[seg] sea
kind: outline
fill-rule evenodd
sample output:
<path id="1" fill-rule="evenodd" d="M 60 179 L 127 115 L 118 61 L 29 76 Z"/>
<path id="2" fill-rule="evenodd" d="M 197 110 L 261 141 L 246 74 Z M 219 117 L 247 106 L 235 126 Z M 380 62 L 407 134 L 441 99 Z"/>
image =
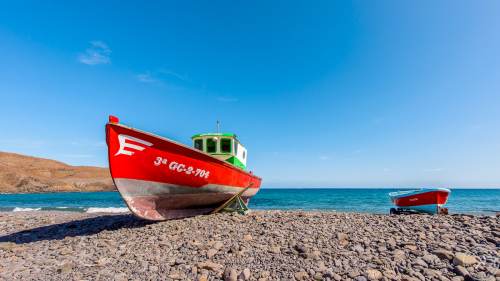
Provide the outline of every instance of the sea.
<path id="1" fill-rule="evenodd" d="M 249 204 L 250 209 L 259 210 L 310 210 L 348 212 L 358 212 L 382 214 L 387 214 L 392 206 L 388 193 L 397 189 L 349 188 L 262 188 L 256 196 L 252 198 Z M 117 192 L 76 192 L 70 193 L 15 194 L 0 194 L 0 211 L 7 212 L 52 210 L 94 213 L 99 212 L 121 213 L 129 211 Z M 461 213 L 477 215 L 492 215 L 500 213 L 500 189 L 452 189 L 447 205 L 450 213 Z"/>

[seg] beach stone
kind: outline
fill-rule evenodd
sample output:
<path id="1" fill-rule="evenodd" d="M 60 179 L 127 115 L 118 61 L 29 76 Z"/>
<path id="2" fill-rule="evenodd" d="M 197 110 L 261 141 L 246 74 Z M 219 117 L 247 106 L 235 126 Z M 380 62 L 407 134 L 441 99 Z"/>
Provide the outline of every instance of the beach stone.
<path id="1" fill-rule="evenodd" d="M 364 247 L 358 244 L 356 245 L 351 249 L 355 251 L 359 254 L 363 253 L 365 251 Z"/>
<path id="2" fill-rule="evenodd" d="M 213 244 L 212 248 L 218 250 L 220 250 L 224 245 L 221 241 L 217 241 Z"/>
<path id="3" fill-rule="evenodd" d="M 412 244 L 408 244 L 404 246 L 404 248 L 409 250 L 411 251 L 415 251 L 417 250 L 417 246 Z"/>
<path id="4" fill-rule="evenodd" d="M 342 280 L 342 276 L 338 275 L 340 274 L 334 273 L 333 272 L 332 277 L 333 279 L 337 281 L 338 281 Z"/>
<path id="5" fill-rule="evenodd" d="M 70 273 L 73 269 L 74 268 L 72 264 L 68 263 L 66 263 L 62 264 L 58 269 L 57 272 L 60 273 L 67 274 L 65 273 Z"/>
<path id="6" fill-rule="evenodd" d="M 148 269 L 150 270 L 148 271 L 157 272 L 159 268 L 157 267 L 159 266 L 151 265 L 150 265 Z"/>
<path id="7" fill-rule="evenodd" d="M 393 271 L 395 270 L 390 270 L 388 269 L 383 271 L 383 276 L 387 278 L 388 279 L 396 279 L 396 275 L 397 276 L 395 272 Z"/>
<path id="8" fill-rule="evenodd" d="M 393 256 L 395 261 L 400 261 L 404 259 L 405 259 L 405 252 L 401 250 L 398 249 L 393 251 Z"/>
<path id="9" fill-rule="evenodd" d="M 307 280 L 309 277 L 308 273 L 304 271 L 299 271 L 301 272 L 296 272 L 294 275 L 295 279 L 298 280 Z"/>
<path id="10" fill-rule="evenodd" d="M 323 272 L 323 276 L 329 278 L 333 278 L 333 274 L 334 274 L 333 270 L 329 268 L 328 268 L 324 271 Z"/>
<path id="11" fill-rule="evenodd" d="M 322 274 L 318 272 L 314 274 L 313 279 L 316 280 L 320 281 L 323 280 L 323 274 Z"/>
<path id="12" fill-rule="evenodd" d="M 472 273 L 469 275 L 464 277 L 464 280 L 469 281 L 496 281 L 496 278 L 493 276 L 485 276 L 487 275 L 483 272 L 474 272 L 476 273 Z"/>
<path id="13" fill-rule="evenodd" d="M 453 263 L 454 265 L 467 266 L 472 265 L 477 263 L 477 259 L 474 256 L 468 255 L 464 253 L 456 253 L 453 259 Z"/>
<path id="14" fill-rule="evenodd" d="M 16 247 L 16 244 L 11 242 L 1 242 L 0 245 L 0 249 L 5 251 L 10 250 L 11 250 Z"/>
<path id="15" fill-rule="evenodd" d="M 437 262 L 439 262 L 439 260 L 438 256 L 437 256 L 433 254 L 427 254 L 423 256 L 422 259 L 424 261 L 428 264 L 433 264 Z"/>
<path id="16" fill-rule="evenodd" d="M 219 271 L 221 270 L 223 266 L 217 263 L 215 263 L 210 261 L 206 261 L 204 262 L 198 263 L 198 267 L 204 269 L 206 269 L 212 271 Z"/>
<path id="17" fill-rule="evenodd" d="M 218 250 L 214 249 L 209 249 L 207 252 L 207 257 L 210 259 L 217 254 Z"/>
<path id="18" fill-rule="evenodd" d="M 260 277 L 262 278 L 266 278 L 270 277 L 271 273 L 268 271 L 265 270 L 260 272 Z"/>
<path id="19" fill-rule="evenodd" d="M 109 263 L 109 259 L 107 258 L 101 258 L 96 261 L 97 266 L 103 267 L 107 265 Z"/>
<path id="20" fill-rule="evenodd" d="M 454 256 L 452 252 L 445 249 L 438 249 L 432 252 L 432 253 L 441 259 L 446 259 L 451 261 L 452 260 Z"/>
<path id="21" fill-rule="evenodd" d="M 412 275 L 423 281 L 426 280 L 425 276 L 421 273 L 419 271 L 411 270 L 411 275 Z"/>
<path id="22" fill-rule="evenodd" d="M 344 240 L 348 241 L 349 240 L 349 236 L 345 233 L 340 233 L 342 232 L 338 233 L 337 234 L 337 239 L 340 241 L 344 241 Z"/>
<path id="23" fill-rule="evenodd" d="M 66 247 L 62 249 L 61 249 L 59 253 L 61 255 L 68 255 L 73 253 L 74 252 L 70 249 Z"/>
<path id="24" fill-rule="evenodd" d="M 454 267 L 454 272 L 461 276 L 465 276 L 464 277 L 469 275 L 469 274 L 468 270 L 464 267 L 460 265 L 458 265 Z"/>
<path id="25" fill-rule="evenodd" d="M 307 259 L 308 258 L 315 259 L 317 260 L 320 259 L 321 255 L 321 252 L 319 250 L 315 250 L 315 251 L 310 252 L 306 254 Z"/>
<path id="26" fill-rule="evenodd" d="M 281 253 L 281 247 L 279 246 L 271 246 L 270 248 L 270 252 L 272 253 L 279 254 Z"/>
<path id="27" fill-rule="evenodd" d="M 402 275 L 401 280 L 402 281 L 420 281 L 421 279 L 414 277 L 406 275 Z"/>
<path id="28" fill-rule="evenodd" d="M 238 278 L 241 280 L 247 281 L 245 280 L 250 280 L 251 276 L 251 272 L 249 268 L 245 268 L 240 274 Z"/>
<path id="29" fill-rule="evenodd" d="M 487 267 L 487 272 L 493 276 L 498 277 L 500 277 L 500 270 L 496 268 L 492 267 Z"/>
<path id="30" fill-rule="evenodd" d="M 382 279 L 383 275 L 382 274 L 379 270 L 373 269 L 367 269 L 366 271 L 366 275 L 369 281 L 370 280 L 378 280 Z"/>
<path id="31" fill-rule="evenodd" d="M 356 270 L 353 270 L 348 272 L 348 276 L 351 278 L 354 278 L 360 275 L 360 272 Z"/>
<path id="32" fill-rule="evenodd" d="M 238 277 L 238 272 L 233 268 L 229 268 L 229 267 L 225 269 L 224 276 L 224 280 L 227 281 L 237 281 Z"/>
<path id="33" fill-rule="evenodd" d="M 316 265 L 316 272 L 321 272 L 321 273 L 325 272 L 328 268 L 325 265 L 323 261 L 319 261 Z"/>
<path id="34" fill-rule="evenodd" d="M 315 272 L 312 268 L 308 270 L 308 272 L 309 276 L 313 276 L 313 278 L 316 272 Z"/>
<path id="35" fill-rule="evenodd" d="M 397 243 L 394 238 L 390 237 L 392 238 L 387 239 L 386 243 L 388 243 L 386 244 L 392 248 L 396 247 Z"/>
<path id="36" fill-rule="evenodd" d="M 303 244 L 299 244 L 295 245 L 294 249 L 299 253 L 304 253 L 308 252 L 308 248 Z"/>
<path id="37" fill-rule="evenodd" d="M 428 277 L 440 279 L 440 280 L 444 279 L 444 275 L 443 277 L 440 271 L 427 268 L 426 268 L 422 270 L 424 276 L 428 279 Z"/>
<path id="38" fill-rule="evenodd" d="M 248 234 L 247 234 L 243 236 L 243 240 L 246 241 L 251 241 L 253 239 L 252 235 Z"/>
<path id="39" fill-rule="evenodd" d="M 422 258 L 418 258 L 412 263 L 415 265 L 421 266 L 424 267 L 428 267 L 428 265 Z"/>
<path id="40" fill-rule="evenodd" d="M 197 281 L 208 281 L 208 275 L 204 274 L 200 275 L 197 279 Z"/>
<path id="41" fill-rule="evenodd" d="M 357 277 L 353 279 L 356 281 L 367 281 L 367 278 L 363 276 L 357 276 Z"/>
<path id="42" fill-rule="evenodd" d="M 115 275 L 113 280 L 116 281 L 128 281 L 127 275 L 123 273 L 119 273 Z"/>
<path id="43" fill-rule="evenodd" d="M 176 280 L 183 280 L 184 278 L 184 274 L 180 272 L 172 272 L 167 276 L 170 278 Z"/>

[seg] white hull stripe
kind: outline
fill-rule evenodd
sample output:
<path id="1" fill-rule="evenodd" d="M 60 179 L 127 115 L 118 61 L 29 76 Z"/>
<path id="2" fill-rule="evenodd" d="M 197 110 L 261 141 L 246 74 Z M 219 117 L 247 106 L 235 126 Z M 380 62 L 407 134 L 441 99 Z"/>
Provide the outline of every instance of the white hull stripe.
<path id="1" fill-rule="evenodd" d="M 443 205 L 441 204 L 426 204 L 426 205 L 408 206 L 397 206 L 400 208 L 417 210 L 418 211 L 430 213 L 437 213 L 438 209 L 438 207 L 440 207 Z"/>
<path id="2" fill-rule="evenodd" d="M 120 193 L 125 197 L 148 196 L 158 196 L 162 197 L 170 195 L 185 194 L 215 193 L 230 194 L 236 194 L 243 189 L 240 187 L 228 186 L 224 185 L 208 184 L 201 187 L 190 187 L 166 183 L 122 178 L 115 178 L 114 181 Z M 258 192 L 259 188 L 250 188 L 242 194 L 242 197 L 252 197 Z"/>

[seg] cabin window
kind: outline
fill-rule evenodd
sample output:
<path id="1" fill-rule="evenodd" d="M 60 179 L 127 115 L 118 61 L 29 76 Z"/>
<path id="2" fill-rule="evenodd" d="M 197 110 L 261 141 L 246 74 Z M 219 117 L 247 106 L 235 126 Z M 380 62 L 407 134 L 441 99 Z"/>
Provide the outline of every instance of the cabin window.
<path id="1" fill-rule="evenodd" d="M 246 151 L 243 151 L 243 153 L 242 158 L 245 159 L 246 155 Z"/>
<path id="2" fill-rule="evenodd" d="M 203 151 L 203 140 L 201 139 L 196 139 L 194 142 L 194 147 L 199 150 Z"/>
<path id="3" fill-rule="evenodd" d="M 220 151 L 223 153 L 231 153 L 231 139 L 226 138 L 222 138 L 220 144 Z"/>
<path id="4" fill-rule="evenodd" d="M 215 153 L 216 151 L 216 147 L 217 143 L 216 140 L 212 139 L 213 138 L 208 138 L 206 141 L 206 150 L 207 148 L 206 152 L 211 153 Z"/>

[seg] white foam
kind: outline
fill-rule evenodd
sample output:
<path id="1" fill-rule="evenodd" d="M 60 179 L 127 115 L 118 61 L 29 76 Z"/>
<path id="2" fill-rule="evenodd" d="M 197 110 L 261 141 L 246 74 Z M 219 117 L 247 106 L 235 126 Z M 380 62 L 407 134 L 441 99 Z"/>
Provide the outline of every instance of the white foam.
<path id="1" fill-rule="evenodd" d="M 40 208 L 24 208 L 16 207 L 11 211 L 16 212 L 23 212 L 34 211 L 38 211 L 42 209 Z"/>
<path id="2" fill-rule="evenodd" d="M 91 207 L 86 210 L 86 213 L 124 213 L 129 212 L 128 208 L 124 207 L 105 207 L 101 208 L 97 207 Z"/>

